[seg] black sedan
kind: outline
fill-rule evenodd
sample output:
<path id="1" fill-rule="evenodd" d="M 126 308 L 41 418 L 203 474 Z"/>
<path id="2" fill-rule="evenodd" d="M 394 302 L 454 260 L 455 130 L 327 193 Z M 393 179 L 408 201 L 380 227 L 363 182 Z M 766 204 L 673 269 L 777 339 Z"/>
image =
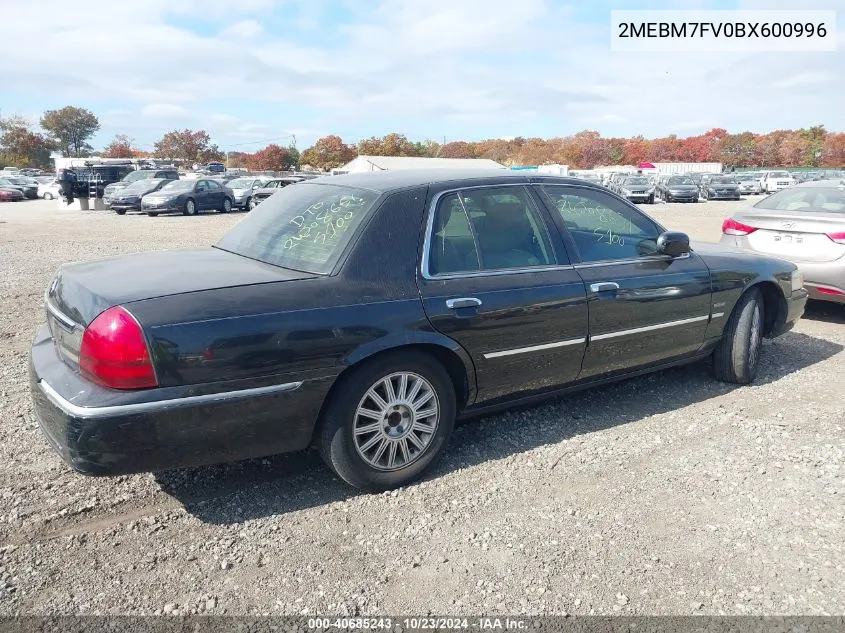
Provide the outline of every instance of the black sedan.
<path id="1" fill-rule="evenodd" d="M 701 195 L 708 200 L 741 200 L 740 186 L 737 180 L 731 176 L 726 176 L 716 175 L 703 180 L 700 186 L 701 190 Z"/>
<path id="2" fill-rule="evenodd" d="M 194 180 L 178 180 L 169 182 L 156 192 L 143 196 L 141 202 L 141 210 L 153 218 L 161 213 L 180 212 L 184 215 L 195 215 L 202 211 L 209 210 L 217 210 L 227 213 L 232 210 L 234 196 L 232 190 L 214 179 L 198 179 Z"/>
<path id="3" fill-rule="evenodd" d="M 690 245 L 686 234 L 668 231 L 623 198 L 577 179 L 496 171 L 462 172 L 409 170 L 327 177 L 285 188 L 264 202 L 212 247 L 131 255 L 61 267 L 46 293 L 47 325 L 39 331 L 31 351 L 31 391 L 36 415 L 50 443 L 77 472 L 102 475 L 152 471 L 269 455 L 316 445 L 333 470 L 351 485 L 374 490 L 400 486 L 420 476 L 446 446 L 456 418 L 710 357 L 717 379 L 742 384 L 751 382 L 759 370 L 762 337 L 775 337 L 790 329 L 803 312 L 807 296 L 800 273 L 791 263 L 718 245 Z"/>
<path id="4" fill-rule="evenodd" d="M 142 201 L 143 196 L 159 190 L 165 185 L 170 182 L 175 182 L 171 179 L 158 178 L 156 179 L 143 179 L 135 182 L 114 192 L 109 204 L 110 209 L 114 210 L 119 215 L 123 215 L 128 211 L 141 211 Z"/>
<path id="5" fill-rule="evenodd" d="M 684 176 L 671 176 L 663 182 L 660 188 L 660 196 L 667 202 L 698 202 L 699 198 L 699 187 L 692 178 Z"/>

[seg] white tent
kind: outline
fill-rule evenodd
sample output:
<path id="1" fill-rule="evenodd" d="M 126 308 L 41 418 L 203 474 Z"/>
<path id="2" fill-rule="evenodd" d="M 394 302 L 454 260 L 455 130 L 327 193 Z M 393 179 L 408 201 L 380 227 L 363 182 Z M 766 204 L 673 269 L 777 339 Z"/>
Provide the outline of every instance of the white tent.
<path id="1" fill-rule="evenodd" d="M 333 174 L 354 173 L 391 170 L 440 168 L 449 169 L 505 169 L 505 167 L 495 161 L 487 159 L 432 158 L 422 157 L 404 157 L 360 155 L 345 165 L 332 171 Z"/>

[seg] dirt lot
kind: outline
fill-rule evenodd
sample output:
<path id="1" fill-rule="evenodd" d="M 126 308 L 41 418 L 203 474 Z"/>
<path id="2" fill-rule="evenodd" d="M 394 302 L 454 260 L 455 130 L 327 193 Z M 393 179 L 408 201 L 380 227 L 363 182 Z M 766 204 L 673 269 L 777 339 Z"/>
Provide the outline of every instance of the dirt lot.
<path id="1" fill-rule="evenodd" d="M 459 427 L 444 458 L 424 483 L 383 495 L 356 495 L 308 453 L 203 469 L 105 479 L 86 478 L 72 473 L 44 442 L 30 408 L 26 375 L 28 346 L 42 320 L 42 295 L 53 272 L 63 262 L 137 251 L 209 244 L 243 216 L 148 217 L 59 210 L 55 201 L 0 204 L 0 566 L 0 615 L 93 613 L 408 614 L 442 613 L 657 614 L 845 614 L 845 490 L 842 467 L 845 450 L 845 308 L 813 305 L 794 331 L 765 345 L 762 372 L 755 385 L 739 389 L 713 381 L 703 363 L 593 390 L 534 408 L 468 422 Z M 717 240 L 722 219 L 742 202 L 645 207 L 666 224 L 700 239 Z"/>

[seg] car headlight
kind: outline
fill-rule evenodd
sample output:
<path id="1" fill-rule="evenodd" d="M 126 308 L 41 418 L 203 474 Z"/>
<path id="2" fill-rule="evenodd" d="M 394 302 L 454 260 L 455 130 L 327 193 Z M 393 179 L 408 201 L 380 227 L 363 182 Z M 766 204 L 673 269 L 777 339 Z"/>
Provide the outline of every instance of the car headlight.
<path id="1" fill-rule="evenodd" d="M 623 188 L 621 190 L 624 195 L 631 195 L 631 191 L 627 189 Z"/>
<path id="2" fill-rule="evenodd" d="M 791 286 L 792 292 L 798 291 L 804 287 L 804 276 L 801 270 L 797 269 L 792 271 L 791 278 Z"/>

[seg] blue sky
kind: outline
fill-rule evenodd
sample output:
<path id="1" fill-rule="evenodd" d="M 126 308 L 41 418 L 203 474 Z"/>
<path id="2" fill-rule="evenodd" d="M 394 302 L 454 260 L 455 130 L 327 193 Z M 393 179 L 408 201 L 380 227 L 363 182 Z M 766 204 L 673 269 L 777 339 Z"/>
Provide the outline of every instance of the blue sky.
<path id="1" fill-rule="evenodd" d="M 397 131 L 414 140 L 472 140 L 496 137 L 566 135 L 593 128 L 608 136 L 695 134 L 714 127 L 762 132 L 821 123 L 834 130 L 844 130 L 845 66 L 842 49 L 834 53 L 661 54 L 612 52 L 609 45 L 610 9 L 666 9 L 797 8 L 794 0 L 591 1 L 570 3 L 551 0 L 310 0 L 146 0 L 139 2 L 84 0 L 69 4 L 58 0 L 4 4 L 3 22 L 21 27 L 5 30 L 0 42 L 0 110 L 3 116 L 20 114 L 36 121 L 43 110 L 71 104 L 88 108 L 100 117 L 102 128 L 92 144 L 101 148 L 118 132 L 130 135 L 146 150 L 166 131 L 185 128 L 206 129 L 222 149 L 252 151 L 271 141 L 287 144 L 294 136 L 300 149 L 331 132 L 349 142 Z M 844 9 L 845 0 L 824 0 L 810 5 L 819 9 Z"/>

